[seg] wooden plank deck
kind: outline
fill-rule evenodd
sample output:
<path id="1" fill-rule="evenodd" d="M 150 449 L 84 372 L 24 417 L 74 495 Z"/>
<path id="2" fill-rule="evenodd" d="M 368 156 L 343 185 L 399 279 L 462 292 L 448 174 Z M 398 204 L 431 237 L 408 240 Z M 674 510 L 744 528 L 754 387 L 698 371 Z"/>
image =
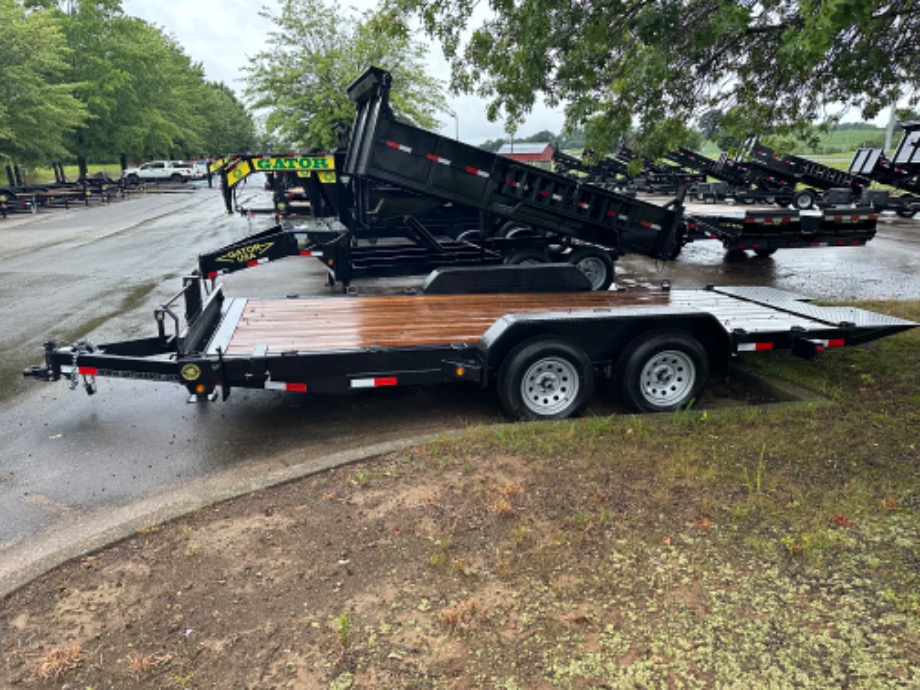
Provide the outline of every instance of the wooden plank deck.
<path id="1" fill-rule="evenodd" d="M 226 348 L 226 355 L 249 355 L 257 348 L 266 346 L 269 352 L 348 350 L 375 346 L 390 347 L 441 345 L 453 343 L 475 343 L 492 324 L 505 314 L 518 313 L 669 305 L 671 296 L 664 292 L 581 292 L 557 294 L 532 293 L 473 295 L 435 295 L 302 299 L 248 299 Z"/>

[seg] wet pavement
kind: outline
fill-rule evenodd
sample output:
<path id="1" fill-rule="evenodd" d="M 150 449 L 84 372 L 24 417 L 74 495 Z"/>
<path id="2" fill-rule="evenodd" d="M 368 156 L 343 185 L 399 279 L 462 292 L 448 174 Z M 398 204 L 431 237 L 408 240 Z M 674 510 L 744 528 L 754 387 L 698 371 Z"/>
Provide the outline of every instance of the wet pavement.
<path id="1" fill-rule="evenodd" d="M 0 220 L 0 298 L 3 394 L 0 403 L 0 554 L 33 536 L 89 513 L 183 486 L 195 479 L 265 462 L 288 463 L 403 437 L 502 421 L 492 392 L 458 385 L 424 390 L 378 391 L 356 397 L 315 399 L 296 394 L 235 391 L 227 403 L 186 405 L 184 389 L 172 385 L 123 380 L 100 380 L 98 393 L 91 397 L 62 383 L 44 384 L 22 380 L 21 369 L 40 362 L 42 343 L 53 335 L 70 340 L 89 331 L 97 342 L 153 335 L 153 309 L 179 291 L 182 275 L 194 268 L 197 254 L 238 239 L 271 223 L 266 218 L 251 226 L 243 217 L 225 215 L 218 191 L 198 187 L 195 191 L 144 195 L 104 207 L 82 208 Z M 675 287 L 700 287 L 708 283 L 768 285 L 824 299 L 920 299 L 920 219 L 885 218 L 880 222 L 878 236 L 865 247 L 782 250 L 770 258 L 726 257 L 716 241 L 689 244 L 676 262 L 660 264 L 638 257 L 624 257 L 617 266 L 619 286 L 633 289 L 669 280 Z M 318 262 L 293 258 L 225 277 L 230 296 L 335 294 Z M 591 410 L 604 415 L 618 408 L 602 395 Z M 419 284 L 421 277 L 386 280 L 390 288 Z M 380 289 L 373 281 L 356 281 L 358 292 Z"/>

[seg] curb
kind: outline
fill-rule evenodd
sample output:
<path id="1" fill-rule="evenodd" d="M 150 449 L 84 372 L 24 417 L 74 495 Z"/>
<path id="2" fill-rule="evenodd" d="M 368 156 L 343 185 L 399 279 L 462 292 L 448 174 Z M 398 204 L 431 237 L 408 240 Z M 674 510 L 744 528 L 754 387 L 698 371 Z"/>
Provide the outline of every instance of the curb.
<path id="1" fill-rule="evenodd" d="M 65 562 L 101 549 L 125 538 L 146 527 L 163 523 L 207 506 L 328 470 L 407 448 L 432 442 L 440 438 L 460 435 L 464 430 L 435 433 L 338 452 L 304 462 L 287 465 L 283 461 L 297 454 L 295 450 L 268 462 L 243 467 L 179 485 L 132 503 L 98 511 L 64 524 L 55 525 L 21 541 L 0 555 L 0 602 L 24 586 Z"/>

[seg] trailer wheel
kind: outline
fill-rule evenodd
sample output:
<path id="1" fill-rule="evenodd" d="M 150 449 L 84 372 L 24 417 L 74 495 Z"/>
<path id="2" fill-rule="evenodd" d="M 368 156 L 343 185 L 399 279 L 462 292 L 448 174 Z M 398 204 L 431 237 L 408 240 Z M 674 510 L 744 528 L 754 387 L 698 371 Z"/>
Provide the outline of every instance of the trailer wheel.
<path id="1" fill-rule="evenodd" d="M 896 213 L 899 217 L 906 218 L 913 218 L 918 211 L 911 209 L 896 209 Z"/>
<path id="2" fill-rule="evenodd" d="M 501 226 L 496 236 L 506 238 L 541 237 L 542 233 L 538 232 L 533 227 L 510 221 Z"/>
<path id="3" fill-rule="evenodd" d="M 581 272 L 588 278 L 592 291 L 607 291 L 614 281 L 614 262 L 608 253 L 600 249 L 589 247 L 581 247 L 573 250 L 567 257 L 567 262 L 578 267 Z"/>
<path id="4" fill-rule="evenodd" d="M 636 338 L 623 352 L 619 359 L 614 376 L 623 401 L 627 407 L 636 412 L 664 412 L 676 410 L 687 406 L 697 399 L 708 377 L 709 363 L 706 352 L 696 339 L 680 331 L 668 330 L 654 330 Z"/>
<path id="5" fill-rule="evenodd" d="M 508 265 L 529 265 L 544 264 L 548 262 L 548 258 L 543 250 L 532 248 L 525 247 L 512 252 L 504 259 L 504 263 Z"/>
<path id="6" fill-rule="evenodd" d="M 529 340 L 519 346 L 507 356 L 499 371 L 497 390 L 502 409 L 511 418 L 519 420 L 558 420 L 570 417 L 578 413 L 593 393 L 594 381 L 593 364 L 581 349 L 566 341 L 557 339 Z"/>
<path id="7" fill-rule="evenodd" d="M 480 239 L 480 230 L 467 230 L 458 234 L 455 241 L 462 242 L 478 242 Z"/>
<path id="8" fill-rule="evenodd" d="M 777 250 L 774 248 L 765 249 L 767 248 L 761 248 L 757 249 L 753 249 L 754 253 L 757 257 L 764 258 L 772 256 Z"/>
<path id="9" fill-rule="evenodd" d="M 806 189 L 796 193 L 793 198 L 793 205 L 796 209 L 803 210 L 811 209 L 815 205 L 816 199 L 815 193 L 811 190 Z"/>

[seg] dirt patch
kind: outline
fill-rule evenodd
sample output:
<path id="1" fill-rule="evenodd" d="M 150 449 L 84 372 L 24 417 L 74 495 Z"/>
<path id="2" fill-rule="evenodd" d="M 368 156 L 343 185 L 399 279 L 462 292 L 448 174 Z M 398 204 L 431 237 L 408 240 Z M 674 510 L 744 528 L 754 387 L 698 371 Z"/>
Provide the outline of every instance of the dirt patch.
<path id="1" fill-rule="evenodd" d="M 619 417 L 553 425 L 512 425 L 389 455 L 224 503 L 137 535 L 111 548 L 67 564 L 9 597 L 0 620 L 6 679 L 11 687 L 254 688 L 419 688 L 662 687 L 678 680 L 690 688 L 742 680 L 745 687 L 831 679 L 833 685 L 867 674 L 882 688 L 917 679 L 920 619 L 906 594 L 887 604 L 874 582 L 852 577 L 845 568 L 804 569 L 803 558 L 814 556 L 817 537 L 786 530 L 772 512 L 790 497 L 757 478 L 757 444 L 730 445 L 745 468 L 687 452 L 738 427 L 739 418 L 699 413 L 669 419 Z M 917 524 L 915 511 L 879 506 L 878 516 L 891 538 L 904 539 Z M 867 540 L 841 518 L 821 539 Z M 772 473 L 800 471 L 781 448 L 768 456 Z M 815 481 L 826 481 L 828 472 L 816 467 Z"/>

